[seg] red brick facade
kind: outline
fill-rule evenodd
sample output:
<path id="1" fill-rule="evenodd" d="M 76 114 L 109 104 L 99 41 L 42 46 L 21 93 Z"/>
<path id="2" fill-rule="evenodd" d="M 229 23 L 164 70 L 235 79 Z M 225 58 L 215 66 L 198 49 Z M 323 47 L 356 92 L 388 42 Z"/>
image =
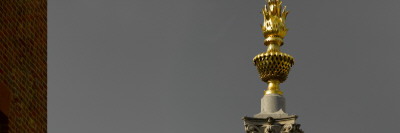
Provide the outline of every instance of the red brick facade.
<path id="1" fill-rule="evenodd" d="M 47 132 L 47 0 L 1 0 L 0 3 L 0 101 L 0 111 L 4 113 L 8 120 L 8 132 L 15 133 L 43 133 Z"/>

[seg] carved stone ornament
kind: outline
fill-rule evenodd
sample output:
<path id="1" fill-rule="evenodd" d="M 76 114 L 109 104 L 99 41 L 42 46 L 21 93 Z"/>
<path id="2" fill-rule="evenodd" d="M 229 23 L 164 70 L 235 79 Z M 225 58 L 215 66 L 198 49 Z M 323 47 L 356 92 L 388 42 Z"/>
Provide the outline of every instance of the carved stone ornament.
<path id="1" fill-rule="evenodd" d="M 279 133 L 282 127 L 283 126 L 277 125 L 267 125 L 264 130 L 264 133 Z"/>
<path id="2" fill-rule="evenodd" d="M 245 125 L 245 129 L 246 133 L 261 133 L 261 131 L 259 127 L 255 125 Z"/>
<path id="3" fill-rule="evenodd" d="M 281 133 L 304 133 L 300 128 L 300 124 L 286 124 L 288 125 L 284 125 L 282 130 Z"/>

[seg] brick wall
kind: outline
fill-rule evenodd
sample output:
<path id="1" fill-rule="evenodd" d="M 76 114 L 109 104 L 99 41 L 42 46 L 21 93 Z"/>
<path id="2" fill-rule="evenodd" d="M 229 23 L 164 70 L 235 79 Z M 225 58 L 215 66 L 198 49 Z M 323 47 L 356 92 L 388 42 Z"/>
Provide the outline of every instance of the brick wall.
<path id="1" fill-rule="evenodd" d="M 0 0 L 0 82 L 10 93 L 10 101 L 8 113 L 7 112 L 9 132 L 14 133 L 43 133 L 47 132 L 47 0 Z"/>

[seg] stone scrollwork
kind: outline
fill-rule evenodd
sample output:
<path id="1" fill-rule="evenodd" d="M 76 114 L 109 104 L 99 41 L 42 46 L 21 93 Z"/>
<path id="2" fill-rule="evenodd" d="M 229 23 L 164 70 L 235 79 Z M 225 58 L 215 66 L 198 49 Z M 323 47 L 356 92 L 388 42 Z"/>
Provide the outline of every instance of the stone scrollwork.
<path id="1" fill-rule="evenodd" d="M 276 123 L 272 124 L 267 122 L 265 123 L 245 123 L 245 129 L 246 133 L 304 133 L 300 128 L 300 124 L 282 124 Z"/>
<path id="2" fill-rule="evenodd" d="M 267 125 L 265 128 L 264 133 L 273 133 L 273 126 L 271 125 Z"/>
<path id="3" fill-rule="evenodd" d="M 281 130 L 282 126 L 278 125 L 267 125 L 265 128 L 264 133 L 277 133 Z"/>
<path id="4" fill-rule="evenodd" d="M 259 127 L 255 125 L 245 125 L 245 129 L 246 133 L 261 133 L 260 127 Z"/>
<path id="5" fill-rule="evenodd" d="M 285 124 L 281 132 L 284 133 L 289 133 L 293 128 L 292 124 L 287 124 L 286 126 Z"/>
<path id="6" fill-rule="evenodd" d="M 288 125 L 284 125 L 282 129 L 281 133 L 304 133 L 300 128 L 300 124 L 286 124 Z"/>

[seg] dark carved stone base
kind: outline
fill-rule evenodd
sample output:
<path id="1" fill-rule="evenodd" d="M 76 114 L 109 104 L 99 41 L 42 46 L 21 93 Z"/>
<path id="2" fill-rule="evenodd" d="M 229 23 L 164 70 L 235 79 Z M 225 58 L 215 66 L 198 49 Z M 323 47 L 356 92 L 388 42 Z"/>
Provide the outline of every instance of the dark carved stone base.
<path id="1" fill-rule="evenodd" d="M 297 118 L 296 114 L 291 116 L 278 118 L 267 117 L 269 118 L 261 118 L 245 117 L 241 118 L 243 119 L 246 133 L 304 133 L 300 128 L 300 124 L 296 124 L 295 121 Z"/>

